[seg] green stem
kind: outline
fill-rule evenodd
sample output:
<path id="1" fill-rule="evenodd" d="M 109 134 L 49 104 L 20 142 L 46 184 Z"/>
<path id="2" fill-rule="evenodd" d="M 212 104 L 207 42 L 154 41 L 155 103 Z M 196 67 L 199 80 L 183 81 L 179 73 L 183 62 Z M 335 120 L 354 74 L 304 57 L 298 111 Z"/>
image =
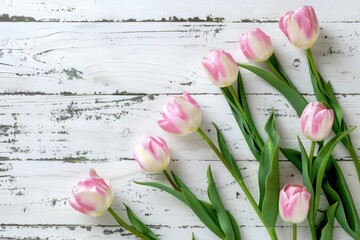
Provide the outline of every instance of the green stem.
<path id="1" fill-rule="evenodd" d="M 110 208 L 109 206 L 108 211 L 119 224 L 134 235 L 140 238 L 140 239 L 147 240 L 151 240 L 151 239 L 135 229 L 124 221 L 115 213 L 111 207 Z"/>
<path id="2" fill-rule="evenodd" d="M 309 155 L 309 163 L 308 165 L 309 171 L 308 175 L 309 174 L 311 180 L 312 173 L 313 157 L 314 152 L 316 143 L 315 141 L 312 141 Z"/>
<path id="3" fill-rule="evenodd" d="M 277 70 L 273 65 L 269 59 L 265 61 L 265 62 L 270 69 L 275 75 L 278 78 L 286 83 L 288 83 L 288 82 Z"/>
<path id="4" fill-rule="evenodd" d="M 168 181 L 176 191 L 180 191 L 181 193 L 181 191 L 177 186 L 166 170 L 166 169 L 162 171 L 165 176 L 166 177 Z"/>
<path id="5" fill-rule="evenodd" d="M 232 96 L 233 97 L 236 104 L 239 110 L 243 115 L 247 122 L 248 122 L 247 115 L 246 115 L 244 110 L 239 101 L 234 89 L 232 85 L 231 84 L 228 88 Z"/>
<path id="6" fill-rule="evenodd" d="M 318 83 L 318 88 L 319 86 L 320 91 L 324 93 L 325 92 L 323 87 L 322 84 L 319 73 L 318 73 L 314 59 L 310 48 L 306 50 L 307 52 L 307 54 L 309 61 L 311 69 L 315 76 Z"/>
<path id="7" fill-rule="evenodd" d="M 296 240 L 297 238 L 297 225 L 295 224 L 292 225 L 293 232 L 292 236 L 294 237 L 291 239 Z"/>
<path id="8" fill-rule="evenodd" d="M 201 136 L 208 144 L 216 154 L 223 163 L 228 170 L 232 175 L 236 181 L 243 191 L 245 195 L 254 209 L 256 213 L 262 222 L 263 222 L 262 215 L 262 213 L 255 200 L 249 191 L 242 179 L 237 176 L 231 168 L 227 162 L 225 158 L 212 141 L 200 127 L 197 131 Z M 266 227 L 267 230 L 272 240 L 276 240 L 278 239 L 276 234 L 275 229 Z"/>
<path id="9" fill-rule="evenodd" d="M 317 240 L 316 230 L 315 225 L 314 223 L 309 223 L 310 227 L 311 234 L 312 238 L 312 240 Z"/>
<path id="10" fill-rule="evenodd" d="M 201 128 L 198 128 L 197 131 L 202 138 L 207 142 L 210 147 L 215 153 L 219 158 L 228 170 L 229 171 L 232 173 L 232 172 L 231 168 L 224 157 L 218 149 L 214 144 L 212 141 Z"/>

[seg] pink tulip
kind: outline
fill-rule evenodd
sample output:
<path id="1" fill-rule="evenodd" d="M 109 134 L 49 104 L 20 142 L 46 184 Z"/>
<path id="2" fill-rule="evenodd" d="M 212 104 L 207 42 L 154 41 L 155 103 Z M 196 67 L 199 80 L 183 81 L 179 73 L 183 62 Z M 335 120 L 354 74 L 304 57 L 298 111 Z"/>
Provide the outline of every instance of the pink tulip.
<path id="1" fill-rule="evenodd" d="M 311 6 L 305 6 L 300 8 L 295 11 L 290 11 L 286 13 L 281 17 L 279 22 L 279 26 L 282 31 L 287 37 L 292 44 L 301 49 L 307 49 L 311 48 L 313 44 L 317 41 L 319 34 L 319 25 L 317 17 L 314 10 Z"/>
<path id="2" fill-rule="evenodd" d="M 248 60 L 254 62 L 263 62 L 269 59 L 270 57 L 273 53 L 273 48 L 270 37 L 263 32 L 263 31 L 258 28 L 256 28 L 244 34 L 240 37 L 240 47 L 243 53 Z"/>
<path id="3" fill-rule="evenodd" d="M 325 139 L 330 134 L 334 119 L 334 113 L 332 109 L 327 109 L 322 103 L 318 102 L 310 102 L 306 107 L 303 112 L 301 116 L 301 129 L 304 136 L 313 141 L 321 141 Z"/>
<path id="4" fill-rule="evenodd" d="M 200 126 L 201 121 L 202 117 L 201 111 L 197 103 L 188 93 L 184 92 L 182 96 L 172 96 L 163 108 L 163 112 L 162 115 L 163 119 L 158 121 L 159 126 L 164 130 L 171 133 L 181 135 L 187 135 L 197 130 Z"/>
<path id="5" fill-rule="evenodd" d="M 286 184 L 280 192 L 279 211 L 281 218 L 285 221 L 289 223 L 297 224 L 302 222 L 306 219 L 309 209 L 310 199 L 311 195 L 307 191 L 306 187 L 302 185 L 294 184 Z"/>
<path id="6" fill-rule="evenodd" d="M 133 155 L 136 160 L 139 164 L 142 170 L 149 172 L 156 173 L 161 172 L 166 169 L 170 161 L 170 155 L 168 147 L 164 139 L 160 137 L 155 137 L 143 135 L 139 140 L 134 149 Z"/>
<path id="7" fill-rule="evenodd" d="M 76 210 L 84 214 L 89 215 L 95 217 L 102 215 L 110 206 L 112 202 L 113 198 L 113 193 L 108 180 L 107 182 L 103 178 L 99 177 L 94 169 L 89 169 L 89 176 L 84 179 L 85 180 L 80 181 L 74 186 L 72 191 L 74 195 L 74 199 L 69 200 L 70 205 Z"/>
<path id="8" fill-rule="evenodd" d="M 227 87 L 233 84 L 237 79 L 239 70 L 237 65 L 232 56 L 224 50 L 219 49 L 210 52 L 207 57 L 202 60 L 202 64 L 206 73 L 211 81 L 217 86 L 222 88 L 223 87 Z"/>

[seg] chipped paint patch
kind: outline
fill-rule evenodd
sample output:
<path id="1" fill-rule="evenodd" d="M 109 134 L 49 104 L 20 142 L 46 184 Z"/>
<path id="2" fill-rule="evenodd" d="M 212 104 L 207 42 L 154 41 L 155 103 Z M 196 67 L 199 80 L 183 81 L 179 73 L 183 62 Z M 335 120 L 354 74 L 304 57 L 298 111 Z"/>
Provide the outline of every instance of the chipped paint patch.
<path id="1" fill-rule="evenodd" d="M 19 16 L 13 15 L 15 16 L 11 16 L 8 14 L 4 14 L 0 15 L 0 22 L 36 22 L 36 19 L 32 17 L 24 16 Z"/>

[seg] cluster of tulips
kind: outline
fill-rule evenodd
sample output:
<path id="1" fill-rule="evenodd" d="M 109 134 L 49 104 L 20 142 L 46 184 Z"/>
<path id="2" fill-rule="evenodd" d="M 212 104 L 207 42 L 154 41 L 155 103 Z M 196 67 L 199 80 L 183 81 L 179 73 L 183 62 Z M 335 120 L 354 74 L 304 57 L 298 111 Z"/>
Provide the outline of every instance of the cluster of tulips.
<path id="1" fill-rule="evenodd" d="M 201 61 L 209 78 L 222 92 L 254 157 L 259 161 L 258 181 L 259 189 L 259 201 L 255 200 L 245 184 L 240 170 L 219 128 L 213 124 L 217 134 L 217 145 L 201 128 L 202 114 L 199 105 L 188 93 L 170 98 L 163 108 L 162 117 L 157 124 L 166 132 L 182 136 L 197 132 L 209 145 L 235 180 L 247 198 L 272 239 L 278 239 L 275 227 L 278 215 L 286 222 L 293 224 L 293 239 L 296 239 L 296 224 L 308 219 L 312 239 L 332 239 L 333 228 L 335 219 L 352 238 L 360 240 L 360 220 L 344 176 L 337 162 L 331 155 L 336 145 L 341 141 L 348 150 L 359 174 L 359 162 L 349 134 L 353 129 L 348 129 L 330 83 L 325 81 L 318 72 L 310 49 L 319 36 L 319 24 L 312 6 L 304 6 L 295 11 L 285 13 L 279 22 L 280 28 L 292 44 L 307 51 L 311 82 L 318 101 L 308 103 L 288 77 L 277 59 L 269 36 L 257 28 L 241 36 L 240 44 L 243 54 L 252 62 L 266 62 L 269 70 L 250 65 L 237 63 L 227 51 L 215 50 Z M 225 209 L 215 183 L 210 166 L 207 172 L 209 201 L 198 199 L 175 172 L 167 170 L 170 160 L 170 154 L 166 141 L 160 137 L 143 135 L 134 147 L 133 156 L 143 170 L 150 173 L 163 173 L 171 186 L 154 182 L 136 182 L 140 184 L 160 189 L 172 195 L 188 206 L 207 228 L 220 239 L 237 240 L 241 239 L 239 225 L 230 212 Z M 274 112 L 272 112 L 265 126 L 267 141 L 263 140 L 251 116 L 240 72 L 239 67 L 249 70 L 259 76 L 285 96 L 300 117 L 300 126 L 303 135 L 312 142 L 310 150 L 306 151 L 298 136 L 299 150 L 279 147 L 280 136 L 276 129 Z M 120 225 L 141 239 L 160 239 L 134 213 L 130 208 L 126 206 L 129 224 L 116 214 L 111 207 L 113 199 L 113 193 L 109 183 L 97 175 L 95 170 L 91 169 L 88 177 L 78 183 L 73 189 L 74 199 L 70 200 L 70 204 L 74 209 L 91 216 L 98 216 L 108 211 Z M 286 184 L 280 191 L 279 176 L 279 151 L 301 171 L 303 182 L 298 184 Z M 321 191 L 325 194 L 329 207 L 324 211 L 318 211 Z M 334 137 L 325 142 L 332 130 L 336 133 Z M 237 90 L 232 86 L 236 84 Z"/>

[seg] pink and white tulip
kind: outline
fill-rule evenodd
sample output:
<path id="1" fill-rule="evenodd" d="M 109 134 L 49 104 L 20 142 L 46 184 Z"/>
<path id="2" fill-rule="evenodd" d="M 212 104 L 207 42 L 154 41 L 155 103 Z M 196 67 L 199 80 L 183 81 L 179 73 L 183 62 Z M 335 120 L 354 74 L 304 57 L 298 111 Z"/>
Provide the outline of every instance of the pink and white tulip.
<path id="1" fill-rule="evenodd" d="M 80 181 L 74 186 L 72 191 L 74 195 L 74 199 L 69 200 L 70 205 L 76 210 L 84 214 L 89 215 L 95 217 L 102 215 L 111 205 L 113 200 L 113 193 L 108 180 L 107 182 L 103 178 L 99 177 L 94 169 L 89 169 L 89 176 L 84 179 L 85 180 Z"/>
<path id="2" fill-rule="evenodd" d="M 289 223 L 297 224 L 303 222 L 306 218 L 308 214 L 311 194 L 307 192 L 306 187 L 302 185 L 292 184 L 286 184 L 280 192 L 279 211 L 281 218 L 285 221 Z"/>
<path id="3" fill-rule="evenodd" d="M 206 73 L 213 84 L 221 88 L 223 87 L 227 87 L 233 84 L 237 79 L 239 70 L 237 65 L 235 61 L 231 55 L 227 52 L 223 50 L 219 49 L 210 52 L 207 57 L 202 60 L 202 64 Z"/>
<path id="4" fill-rule="evenodd" d="M 317 40 L 319 36 L 319 25 L 318 20 L 316 14 L 314 10 L 311 6 L 305 6 L 300 8 L 295 11 L 291 11 L 287 12 L 281 17 L 279 22 L 279 26 L 282 31 L 293 45 L 301 49 L 308 49 L 312 47 L 312 46 Z"/>
<path id="5" fill-rule="evenodd" d="M 271 41 L 270 37 L 263 32 L 263 31 L 258 28 L 256 28 L 244 34 L 240 37 L 240 47 L 243 53 L 248 60 L 254 62 L 263 62 L 269 59 L 272 54 L 273 54 L 274 50 Z"/>
<path id="6" fill-rule="evenodd" d="M 310 102 L 306 107 L 303 112 L 301 116 L 301 129 L 304 136 L 313 141 L 321 141 L 325 139 L 330 134 L 332 127 L 334 119 L 334 113 L 332 109 L 327 109 L 322 103 L 318 102 Z"/>
<path id="7" fill-rule="evenodd" d="M 201 123 L 202 115 L 201 111 L 197 103 L 188 93 L 184 92 L 182 96 L 172 96 L 169 100 L 164 106 L 162 115 L 163 119 L 158 121 L 159 126 L 164 130 L 171 133 L 184 136 L 189 134 L 195 131 L 199 128 Z"/>
<path id="8" fill-rule="evenodd" d="M 170 161 L 170 155 L 168 147 L 164 139 L 160 137 L 155 137 L 143 135 L 135 146 L 133 152 L 133 156 L 140 166 L 142 170 L 153 173 L 157 173 L 161 172 L 166 169 Z"/>

